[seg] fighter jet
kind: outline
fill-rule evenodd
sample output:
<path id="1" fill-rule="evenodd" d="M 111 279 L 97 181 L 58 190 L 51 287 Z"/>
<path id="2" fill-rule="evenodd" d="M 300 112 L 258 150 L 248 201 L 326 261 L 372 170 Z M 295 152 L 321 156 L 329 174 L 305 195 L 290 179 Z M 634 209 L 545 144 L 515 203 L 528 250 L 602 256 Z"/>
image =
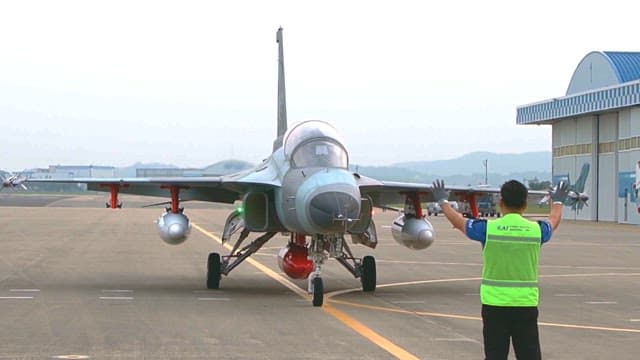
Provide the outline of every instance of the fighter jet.
<path id="1" fill-rule="evenodd" d="M 38 182 L 85 183 L 89 190 L 110 192 L 110 208 L 118 208 L 119 193 L 170 197 L 170 205 L 158 219 L 157 226 L 161 239 L 170 244 L 181 244 L 187 239 L 192 225 L 180 203 L 189 200 L 197 200 L 242 205 L 230 213 L 225 223 L 221 239 L 225 242 L 235 241 L 233 248 L 226 256 L 213 251 L 208 255 L 206 287 L 210 289 L 219 289 L 222 278 L 253 254 L 278 233 L 289 234 L 290 240 L 279 252 L 278 265 L 290 278 L 307 279 L 314 306 L 322 306 L 324 293 L 322 267 L 329 258 L 334 258 L 361 283 L 364 292 L 373 292 L 376 287 L 376 265 L 374 256 L 355 257 L 345 237 L 351 237 L 351 243 L 375 248 L 378 242 L 372 211 L 373 207 L 388 208 L 393 204 L 405 204 L 392 224 L 392 237 L 400 244 L 414 250 L 425 249 L 433 243 L 436 234 L 422 207 L 423 203 L 434 201 L 431 184 L 423 184 L 380 181 L 349 171 L 349 155 L 345 142 L 335 127 L 325 121 L 307 120 L 288 126 L 286 108 L 282 28 L 275 34 L 278 45 L 278 82 L 277 131 L 272 154 L 253 169 L 226 176 L 213 177 L 119 178 L 81 178 L 62 180 L 27 180 Z M 478 216 L 476 198 L 489 193 L 499 193 L 499 189 L 449 186 L 451 200 L 469 201 L 474 217 Z"/>
<path id="2" fill-rule="evenodd" d="M 6 174 L 0 174 L 0 180 L 2 180 L 2 186 L 0 187 L 0 191 L 6 188 L 13 188 L 17 187 L 24 190 L 27 190 L 27 188 L 24 184 L 27 178 L 20 174 L 16 175 Z"/>
<path id="3" fill-rule="evenodd" d="M 574 185 L 571 185 L 569 175 L 563 176 L 563 180 L 566 180 L 569 184 L 569 192 L 563 204 L 565 206 L 567 206 L 578 213 L 582 210 L 584 206 L 588 206 L 589 195 L 584 191 L 590 168 L 590 163 L 584 163 L 579 176 Z M 549 202 L 551 198 L 547 195 L 542 198 L 539 202 L 540 204 Z M 551 191 L 555 190 L 555 186 L 552 190 Z"/>

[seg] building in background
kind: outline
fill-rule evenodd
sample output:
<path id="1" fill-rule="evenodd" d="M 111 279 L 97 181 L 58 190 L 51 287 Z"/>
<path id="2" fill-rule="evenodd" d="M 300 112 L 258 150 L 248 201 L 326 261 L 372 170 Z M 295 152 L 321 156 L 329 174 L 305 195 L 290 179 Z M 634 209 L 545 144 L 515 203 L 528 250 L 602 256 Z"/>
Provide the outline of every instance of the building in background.
<path id="1" fill-rule="evenodd" d="M 637 180 L 635 168 L 640 160 L 640 52 L 591 52 L 584 57 L 575 70 L 565 95 L 517 107 L 517 124 L 550 124 L 552 128 L 552 164 L 553 182 L 567 178 L 572 185 L 576 182 L 585 168 L 587 172 L 583 190 L 590 195 L 589 205 L 578 211 L 565 206 L 563 217 L 576 219 L 640 224 L 640 204 L 634 184 Z"/>
<path id="2" fill-rule="evenodd" d="M 250 163 L 239 160 L 226 160 L 215 163 L 204 168 L 176 168 L 158 167 L 154 168 L 148 167 L 142 167 L 136 168 L 136 177 L 187 177 L 210 176 L 220 176 L 229 174 L 249 169 L 254 166 Z"/>
<path id="3" fill-rule="evenodd" d="M 51 165 L 47 168 L 36 168 L 25 170 L 21 173 L 24 177 L 35 179 L 59 179 L 82 178 L 111 178 L 115 177 L 115 167 L 111 166 L 79 165 Z M 83 192 L 87 190 L 86 184 L 59 184 L 37 183 L 30 183 L 28 186 L 29 190 L 35 191 L 52 192 Z"/>
<path id="4" fill-rule="evenodd" d="M 79 165 L 81 166 L 55 165 L 49 165 L 49 178 L 55 179 L 74 178 L 99 178 L 103 177 L 112 178 L 115 174 L 115 167 L 111 166 Z"/>
<path id="5" fill-rule="evenodd" d="M 79 165 L 70 166 L 66 165 L 49 165 L 49 168 L 33 168 L 22 171 L 21 174 L 28 178 L 41 179 L 55 179 L 78 178 L 80 177 L 85 178 L 90 178 L 107 177 L 111 178 L 115 176 L 115 167 L 111 166 Z"/>

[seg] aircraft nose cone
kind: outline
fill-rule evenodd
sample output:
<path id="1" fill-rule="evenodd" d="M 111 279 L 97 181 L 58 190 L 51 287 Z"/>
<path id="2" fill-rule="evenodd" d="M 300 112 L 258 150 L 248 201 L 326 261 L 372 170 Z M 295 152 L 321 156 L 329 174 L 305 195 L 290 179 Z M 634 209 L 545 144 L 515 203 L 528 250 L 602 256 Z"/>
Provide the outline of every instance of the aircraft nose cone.
<path id="1" fill-rule="evenodd" d="M 348 226 L 352 223 L 346 223 L 349 219 L 353 220 L 358 219 L 360 211 L 360 204 L 358 200 L 350 194 L 343 192 L 332 192 L 319 193 L 311 199 L 309 208 L 311 220 L 317 227 L 321 228 L 326 232 L 344 232 L 345 225 Z"/>

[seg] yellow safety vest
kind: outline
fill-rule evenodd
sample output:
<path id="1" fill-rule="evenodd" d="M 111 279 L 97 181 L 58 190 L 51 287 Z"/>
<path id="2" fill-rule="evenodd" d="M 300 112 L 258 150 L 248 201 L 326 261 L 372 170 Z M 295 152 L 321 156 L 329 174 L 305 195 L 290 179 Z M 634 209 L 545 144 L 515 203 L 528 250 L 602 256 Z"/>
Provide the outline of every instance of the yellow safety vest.
<path id="1" fill-rule="evenodd" d="M 538 263 L 541 244 L 541 229 L 537 222 L 530 221 L 517 214 L 508 214 L 498 220 L 488 220 L 486 239 L 483 251 L 483 267 L 480 294 L 482 304 L 497 306 L 537 306 L 539 297 L 538 282 Z"/>

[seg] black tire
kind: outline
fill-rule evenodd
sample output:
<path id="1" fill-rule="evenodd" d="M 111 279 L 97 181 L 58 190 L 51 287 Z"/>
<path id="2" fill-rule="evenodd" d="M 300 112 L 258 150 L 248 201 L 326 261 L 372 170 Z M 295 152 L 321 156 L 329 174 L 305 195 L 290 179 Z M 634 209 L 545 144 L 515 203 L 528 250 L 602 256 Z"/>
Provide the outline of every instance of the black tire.
<path id="1" fill-rule="evenodd" d="M 321 277 L 317 277 L 313 279 L 313 296 L 312 303 L 314 307 L 319 307 L 323 305 L 323 294 L 324 296 L 323 282 Z"/>
<path id="2" fill-rule="evenodd" d="M 219 289 L 220 285 L 221 273 L 221 259 L 219 253 L 210 253 L 208 257 L 207 268 L 207 289 Z"/>
<path id="3" fill-rule="evenodd" d="M 376 267 L 375 258 L 372 256 L 365 256 L 362 261 L 361 275 L 361 279 L 362 287 L 364 292 L 371 292 L 375 291 L 376 287 Z"/>

